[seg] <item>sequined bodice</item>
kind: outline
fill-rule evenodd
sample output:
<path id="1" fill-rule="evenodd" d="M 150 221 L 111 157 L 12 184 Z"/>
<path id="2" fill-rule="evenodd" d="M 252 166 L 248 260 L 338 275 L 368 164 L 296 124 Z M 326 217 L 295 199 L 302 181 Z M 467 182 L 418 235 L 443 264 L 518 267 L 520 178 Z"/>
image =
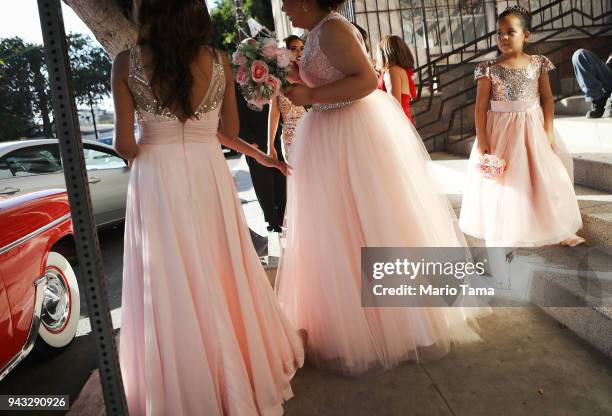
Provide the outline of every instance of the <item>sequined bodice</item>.
<path id="1" fill-rule="evenodd" d="M 279 108 L 282 118 L 283 123 L 282 132 L 282 139 L 285 157 L 288 162 L 290 160 L 291 148 L 293 143 L 298 122 L 305 112 L 304 107 L 293 105 L 290 100 L 282 95 L 278 97 Z"/>
<path id="2" fill-rule="evenodd" d="M 142 61 L 142 57 L 139 45 L 130 50 L 130 67 L 128 81 L 128 86 L 134 98 L 139 123 L 150 121 L 181 121 L 169 108 L 162 107 L 155 96 L 147 78 Z M 200 121 L 214 124 L 216 133 L 216 128 L 219 121 L 219 113 L 225 91 L 225 77 L 223 71 L 223 66 L 217 57 L 213 63 L 213 68 L 210 85 L 202 101 L 196 110 L 194 116 L 186 122 L 192 123 Z"/>
<path id="3" fill-rule="evenodd" d="M 343 21 L 350 26 L 357 35 L 358 33 L 357 29 L 352 26 L 343 16 L 335 12 L 332 12 L 320 21 L 309 33 L 300 62 L 300 75 L 304 82 L 310 87 L 316 87 L 337 81 L 347 76 L 332 65 L 325 54 L 320 48 L 319 43 L 319 37 L 321 28 L 325 22 L 334 19 Z M 362 41 L 362 47 L 365 53 L 365 47 Z M 360 39 L 360 34 L 357 38 Z"/>
<path id="4" fill-rule="evenodd" d="M 539 78 L 541 74 L 550 71 L 556 67 L 544 56 L 538 55 L 532 55 L 529 64 L 524 67 L 515 69 L 507 68 L 499 64 L 494 59 L 480 64 L 475 68 L 475 79 L 477 80 L 483 77 L 489 77 L 491 81 L 491 86 L 490 99 L 494 101 L 530 101 L 539 97 Z"/>

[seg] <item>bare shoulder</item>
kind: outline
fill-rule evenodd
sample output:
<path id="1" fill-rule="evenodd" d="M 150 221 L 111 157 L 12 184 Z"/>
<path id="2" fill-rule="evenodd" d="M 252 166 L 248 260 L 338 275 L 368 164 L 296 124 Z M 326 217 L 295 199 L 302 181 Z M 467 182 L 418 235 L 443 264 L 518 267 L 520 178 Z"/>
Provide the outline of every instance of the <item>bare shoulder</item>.
<path id="1" fill-rule="evenodd" d="M 215 52 L 221 64 L 226 67 L 230 67 L 230 65 L 228 57 L 224 51 L 216 49 Z"/>
<path id="2" fill-rule="evenodd" d="M 126 68 L 129 66 L 129 62 L 131 50 L 129 49 L 123 51 L 116 55 L 113 61 L 113 66 L 115 67 L 122 68 Z"/>
<path id="3" fill-rule="evenodd" d="M 389 73 L 394 76 L 400 76 L 405 73 L 405 70 L 402 68 L 396 65 L 392 65 L 388 70 Z"/>
<path id="4" fill-rule="evenodd" d="M 355 35 L 353 29 L 350 24 L 343 20 L 339 19 L 331 19 L 323 23 L 320 32 L 321 36 L 325 38 L 327 42 L 342 43 L 346 43 L 354 41 Z"/>
<path id="5" fill-rule="evenodd" d="M 128 75 L 129 71 L 130 59 L 131 50 L 128 49 L 123 51 L 116 55 L 113 61 L 112 68 L 113 75 L 117 78 L 122 79 L 126 79 Z"/>

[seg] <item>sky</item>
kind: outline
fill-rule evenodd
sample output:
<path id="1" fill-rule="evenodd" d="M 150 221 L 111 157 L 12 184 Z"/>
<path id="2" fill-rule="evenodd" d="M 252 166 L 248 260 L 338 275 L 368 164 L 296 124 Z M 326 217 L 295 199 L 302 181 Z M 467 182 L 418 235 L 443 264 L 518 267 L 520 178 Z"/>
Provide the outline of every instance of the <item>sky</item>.
<path id="1" fill-rule="evenodd" d="M 38 4 L 36 0 L 0 0 L 0 38 L 14 37 L 17 36 L 22 38 L 28 42 L 41 44 L 43 43 L 42 34 L 38 12 Z M 91 37 L 93 41 L 97 43 L 93 34 L 75 13 L 71 9 L 62 2 L 62 7 L 65 30 L 68 34 L 72 32 L 85 34 Z M 112 100 L 106 99 L 99 107 L 107 109 L 112 108 Z M 208 1 L 209 7 L 212 2 Z"/>
<path id="2" fill-rule="evenodd" d="M 42 44 L 42 35 L 38 11 L 38 5 L 36 0 L 0 0 L 0 8 L 2 11 L 0 14 L 0 38 L 18 36 L 30 42 Z M 73 32 L 86 34 L 95 39 L 92 33 L 74 12 L 71 8 L 62 3 L 65 30 L 69 33 Z"/>
<path id="3" fill-rule="evenodd" d="M 38 6 L 36 0 L 0 0 L 0 38 L 18 36 L 30 42 L 42 44 L 42 35 L 38 13 Z M 84 33 L 95 39 L 92 33 L 74 12 L 71 8 L 62 3 L 64 22 L 66 32 Z M 213 5 L 212 1 L 208 0 L 209 8 Z"/>

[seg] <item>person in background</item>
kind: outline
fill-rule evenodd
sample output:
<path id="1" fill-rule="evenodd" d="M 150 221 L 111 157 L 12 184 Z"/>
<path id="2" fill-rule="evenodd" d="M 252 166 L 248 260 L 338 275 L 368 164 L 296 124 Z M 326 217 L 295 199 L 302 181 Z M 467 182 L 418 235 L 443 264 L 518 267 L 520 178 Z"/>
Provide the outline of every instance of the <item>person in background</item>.
<path id="1" fill-rule="evenodd" d="M 280 232 L 284 215 L 286 199 L 286 178 L 279 170 L 265 168 L 252 158 L 247 156 L 246 159 L 256 195 L 264 215 L 265 220 L 268 224 L 268 231 Z M 264 153 L 268 153 L 268 143 L 267 136 L 269 107 L 265 106 L 262 111 L 256 111 L 249 108 L 244 98 L 237 92 L 236 98 L 240 123 L 239 137 L 248 143 L 254 145 Z M 281 154 L 279 133 L 275 135 L 274 141 L 275 151 Z M 281 155 L 279 159 L 283 160 Z"/>
<path id="2" fill-rule="evenodd" d="M 412 79 L 413 75 L 414 60 L 413 56 L 405 42 L 398 36 L 390 35 L 392 36 L 385 36 L 378 42 L 376 63 L 379 72 L 378 89 L 385 91 L 394 96 L 401 105 L 406 115 L 414 125 L 414 121 L 410 111 L 410 101 L 417 98 L 416 87 Z"/>
<path id="3" fill-rule="evenodd" d="M 572 55 L 572 61 L 577 81 L 581 89 L 584 93 L 586 100 L 591 102 L 592 109 L 586 113 L 586 118 L 601 118 L 604 114 L 607 102 L 612 93 L 612 51 L 609 55 L 606 64 L 594 53 L 586 49 L 579 49 Z M 612 112 L 608 115 L 612 117 Z"/>
<path id="4" fill-rule="evenodd" d="M 284 158 L 288 163 L 290 160 L 291 146 L 293 141 L 297 124 L 305 111 L 304 107 L 293 105 L 284 95 L 280 95 L 270 100 L 270 105 L 268 121 L 268 154 L 274 158 L 278 158 L 278 154 L 274 146 L 277 137 L 279 121 L 282 115 L 282 133 L 281 137 L 283 146 Z M 304 41 L 299 37 L 295 35 L 291 35 L 284 40 L 287 49 L 292 51 L 298 64 L 304 47 Z"/>

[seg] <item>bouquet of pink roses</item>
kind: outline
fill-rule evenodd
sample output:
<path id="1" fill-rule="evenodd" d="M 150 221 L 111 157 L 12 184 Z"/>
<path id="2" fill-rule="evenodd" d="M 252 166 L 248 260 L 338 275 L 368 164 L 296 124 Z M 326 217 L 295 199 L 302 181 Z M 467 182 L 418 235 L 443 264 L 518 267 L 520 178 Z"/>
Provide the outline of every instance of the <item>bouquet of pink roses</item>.
<path id="1" fill-rule="evenodd" d="M 240 91 L 251 109 L 261 111 L 264 105 L 281 93 L 281 89 L 289 85 L 287 78 L 289 65 L 295 59 L 293 53 L 285 48 L 279 48 L 277 41 L 273 38 L 261 36 L 256 39 L 250 39 L 240 44 L 232 56 L 232 62 L 234 67 L 236 80 L 240 87 Z"/>

